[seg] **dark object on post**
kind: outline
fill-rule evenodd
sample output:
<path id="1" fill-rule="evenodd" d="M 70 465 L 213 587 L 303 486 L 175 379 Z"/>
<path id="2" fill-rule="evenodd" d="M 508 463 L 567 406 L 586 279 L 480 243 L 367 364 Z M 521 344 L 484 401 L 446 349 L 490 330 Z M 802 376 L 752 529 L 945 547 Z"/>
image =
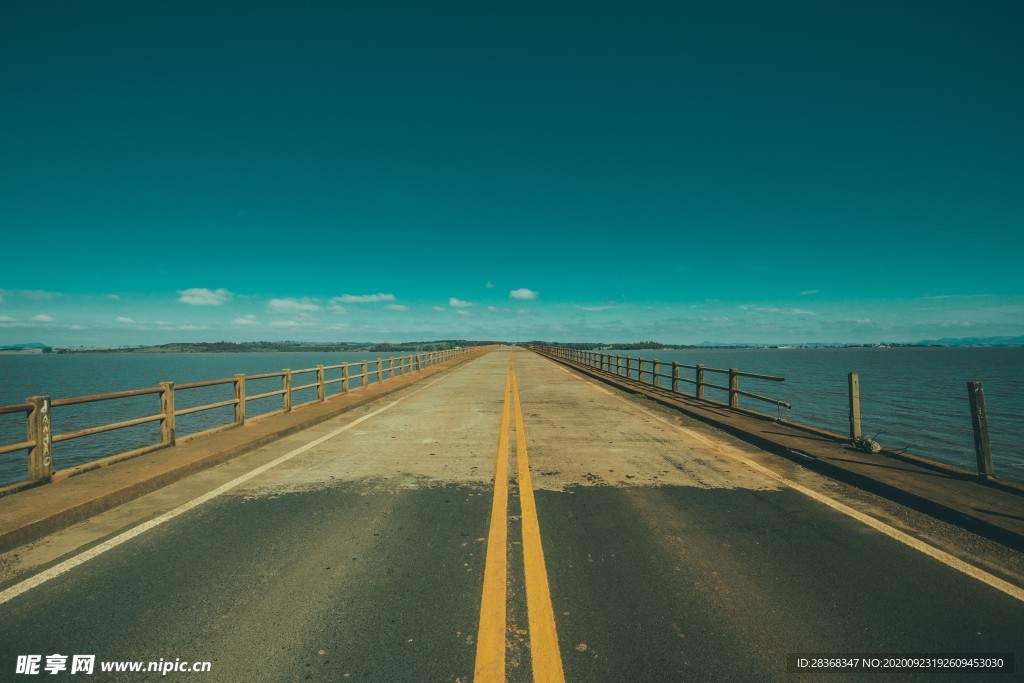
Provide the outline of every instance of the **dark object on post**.
<path id="1" fill-rule="evenodd" d="M 994 477 L 991 449 L 982 383 L 977 381 L 969 381 L 967 385 L 971 411 L 974 440 L 979 478 L 981 481 L 986 481 Z"/>
<path id="2" fill-rule="evenodd" d="M 881 453 L 882 447 L 874 438 L 858 436 L 850 439 L 850 443 L 858 450 L 869 453 Z"/>

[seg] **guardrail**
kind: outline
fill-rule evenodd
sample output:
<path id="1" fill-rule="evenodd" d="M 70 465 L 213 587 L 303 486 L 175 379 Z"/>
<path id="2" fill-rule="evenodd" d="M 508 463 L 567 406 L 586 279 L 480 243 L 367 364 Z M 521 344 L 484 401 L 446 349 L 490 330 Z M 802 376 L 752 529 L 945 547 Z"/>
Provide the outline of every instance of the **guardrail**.
<path id="1" fill-rule="evenodd" d="M 734 368 L 726 370 L 686 364 L 621 356 L 565 347 L 530 345 L 530 349 L 549 356 L 588 366 L 616 376 L 628 378 L 720 405 L 739 408 L 739 397 L 742 396 L 790 409 L 790 403 L 739 389 L 739 378 L 744 377 L 763 381 L 784 382 L 784 378 L 760 374 L 741 372 Z M 982 382 L 970 381 L 967 385 L 970 405 L 978 479 L 984 483 L 995 483 L 993 460 Z M 872 439 L 863 437 L 861 421 L 859 375 L 851 371 L 848 375 L 849 403 L 849 440 L 855 447 L 879 453 L 883 448 Z M 704 394 L 705 387 L 728 392 L 728 404 L 707 399 Z M 713 384 L 705 380 L 705 373 L 728 374 L 728 386 Z M 907 456 L 897 451 L 887 451 L 887 454 L 911 458 L 917 463 L 925 461 L 948 469 L 947 465 L 916 456 Z M 679 383 L 694 385 L 693 394 L 687 394 L 679 389 Z M 695 371 L 694 379 L 679 376 L 680 369 L 690 369 Z M 660 373 L 659 368 L 671 366 L 671 374 Z M 668 385 L 662 384 L 661 379 L 671 380 Z M 651 379 L 645 382 L 644 375 Z"/>
<path id="2" fill-rule="evenodd" d="M 54 479 L 54 475 L 70 476 L 158 450 L 205 435 L 336 398 L 353 390 L 418 371 L 466 354 L 465 347 L 440 351 L 332 365 L 321 365 L 311 368 L 251 375 L 237 374 L 230 378 L 186 383 L 161 382 L 157 387 L 54 400 L 47 396 L 31 396 L 22 404 L 0 406 L 0 414 L 25 413 L 28 437 L 23 441 L 0 445 L 0 455 L 27 450 L 28 479 L 0 487 L 0 494 Z M 59 443 L 152 422 L 160 422 L 160 441 L 141 448 L 115 454 L 75 467 L 59 470 L 53 468 L 53 446 Z M 159 412 L 145 416 L 58 434 L 51 433 L 52 412 L 55 408 L 159 394 Z M 176 418 L 229 406 L 234 406 L 234 419 L 230 422 L 181 437 L 176 436 Z M 233 398 L 180 409 L 174 408 L 179 392 L 227 384 L 233 384 Z M 249 402 L 281 395 L 281 408 L 248 418 L 246 408 Z M 246 394 L 246 382 L 281 377 L 281 389 L 251 395 Z M 316 389 L 316 398 L 293 405 L 294 393 L 311 389 Z M 315 380 L 295 385 L 294 377 L 315 373 Z M 340 377 L 325 380 L 326 371 L 340 370 Z M 328 386 L 341 383 L 340 390 L 329 396 Z"/>
<path id="3" fill-rule="evenodd" d="M 679 390 L 680 383 L 693 385 L 694 389 L 691 395 L 698 399 L 718 403 L 705 397 L 705 388 L 715 389 L 728 393 L 728 407 L 739 408 L 739 396 L 745 397 L 790 409 L 791 403 L 739 389 L 740 377 L 773 382 L 785 382 L 783 377 L 743 372 L 734 368 L 726 369 L 710 368 L 701 364 L 693 365 L 601 353 L 563 347 L 531 346 L 533 350 L 555 357 L 585 365 L 618 376 L 633 379 L 678 393 L 687 393 Z M 706 381 L 705 377 L 708 372 L 728 375 L 728 387 Z M 680 376 L 680 369 L 694 370 L 694 379 Z M 671 367 L 671 374 L 661 373 L 659 369 Z M 661 379 L 670 380 L 668 385 L 661 383 Z M 646 382 L 645 375 L 650 379 Z"/>

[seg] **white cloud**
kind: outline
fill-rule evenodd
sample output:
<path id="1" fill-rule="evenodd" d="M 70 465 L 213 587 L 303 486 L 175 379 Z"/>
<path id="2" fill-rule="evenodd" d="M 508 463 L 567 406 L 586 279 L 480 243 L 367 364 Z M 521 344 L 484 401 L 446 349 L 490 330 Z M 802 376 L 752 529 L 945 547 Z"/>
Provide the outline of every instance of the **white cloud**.
<path id="1" fill-rule="evenodd" d="M 15 318 L 8 316 L 0 316 L 0 322 L 15 322 L 16 320 Z"/>
<path id="2" fill-rule="evenodd" d="M 493 283 L 489 281 L 488 281 L 485 286 L 485 288 L 489 289 L 493 289 L 494 287 Z"/>
<path id="3" fill-rule="evenodd" d="M 107 293 L 106 298 L 112 300 L 119 300 L 121 299 L 120 295 L 116 294 L 108 294 Z"/>
<path id="4" fill-rule="evenodd" d="M 189 324 L 183 324 L 176 327 L 177 330 L 187 331 L 206 330 L 210 328 L 206 326 L 201 326 Z"/>
<path id="5" fill-rule="evenodd" d="M 44 314 L 37 314 L 31 318 L 32 321 L 39 322 L 54 322 L 54 318 L 48 315 Z"/>
<path id="6" fill-rule="evenodd" d="M 306 298 L 299 299 L 293 298 L 275 298 L 268 301 L 268 307 L 271 311 L 278 312 L 289 312 L 312 311 L 320 310 L 320 306 L 310 299 Z"/>
<path id="7" fill-rule="evenodd" d="M 390 304 L 386 308 L 393 311 L 402 312 L 408 311 L 408 307 L 404 305 L 398 304 Z"/>
<path id="8" fill-rule="evenodd" d="M 610 304 L 608 305 L 597 305 L 593 306 L 575 305 L 575 307 L 581 310 L 589 312 L 595 312 L 607 310 L 616 308 L 616 306 Z"/>
<path id="9" fill-rule="evenodd" d="M 739 305 L 740 310 L 752 310 L 758 312 L 774 314 L 797 315 L 817 315 L 817 312 L 805 309 L 770 306 Z"/>
<path id="10" fill-rule="evenodd" d="M 434 305 L 433 310 L 437 312 L 442 312 L 446 310 L 444 307 L 440 306 L 435 306 Z"/>
<path id="11" fill-rule="evenodd" d="M 496 306 L 490 305 L 492 306 L 488 306 L 487 310 L 490 312 L 495 312 L 498 310 Z"/>
<path id="12" fill-rule="evenodd" d="M 345 294 L 339 297 L 332 298 L 330 301 L 331 305 L 341 303 L 345 304 L 362 303 L 373 303 L 391 301 L 395 301 L 395 297 L 393 294 L 381 293 L 376 294 L 358 295 Z"/>
<path id="13" fill-rule="evenodd" d="M 459 315 L 469 317 L 467 316 L 472 316 L 472 313 L 468 311 L 462 310 L 458 310 L 455 312 Z"/>
<path id="14" fill-rule="evenodd" d="M 233 319 L 231 322 L 236 325 L 251 325 L 256 323 L 256 319 L 255 316 L 250 314 L 251 315 L 247 315 Z"/>
<path id="15" fill-rule="evenodd" d="M 121 323 L 134 323 L 137 322 L 133 319 L 129 317 L 121 316 L 116 317 L 116 322 Z"/>
<path id="16" fill-rule="evenodd" d="M 454 297 L 449 298 L 449 306 L 458 308 L 461 307 L 470 307 L 474 305 L 472 302 L 465 301 Z"/>
<path id="17" fill-rule="evenodd" d="M 282 321 L 276 321 L 269 323 L 269 327 L 276 328 L 290 328 L 307 327 L 313 325 L 314 323 L 307 321 L 286 320 Z"/>
<path id="18" fill-rule="evenodd" d="M 805 290 L 798 293 L 802 296 L 806 296 L 816 294 L 820 291 L 816 289 L 811 289 L 813 290 Z"/>
<path id="19" fill-rule="evenodd" d="M 537 299 L 538 293 L 532 290 L 525 288 L 521 288 L 510 291 L 509 298 L 517 300 L 532 300 Z"/>
<path id="20" fill-rule="evenodd" d="M 57 292 L 53 292 L 42 290 L 20 290 L 17 295 L 29 300 L 51 300 L 59 297 L 62 295 Z"/>
<path id="21" fill-rule="evenodd" d="M 212 290 L 205 288 L 192 288 L 184 290 L 178 290 L 179 297 L 178 301 L 186 304 L 200 306 L 218 306 L 230 301 L 233 295 L 229 290 L 221 288 L 216 290 Z"/>

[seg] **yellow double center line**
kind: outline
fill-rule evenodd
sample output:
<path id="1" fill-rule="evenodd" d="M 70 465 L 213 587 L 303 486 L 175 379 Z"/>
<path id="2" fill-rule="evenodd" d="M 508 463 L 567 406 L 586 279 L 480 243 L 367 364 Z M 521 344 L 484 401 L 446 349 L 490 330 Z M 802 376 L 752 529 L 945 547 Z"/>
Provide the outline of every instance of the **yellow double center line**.
<path id="1" fill-rule="evenodd" d="M 517 466 L 520 497 L 525 577 L 533 678 L 535 682 L 564 682 L 564 677 L 541 541 L 540 532 L 529 467 L 526 437 L 513 358 L 510 350 L 505 381 L 504 398 L 495 471 L 494 497 L 489 531 L 474 678 L 477 682 L 505 681 L 507 578 L 508 471 L 510 414 L 514 409 L 515 417 Z"/>

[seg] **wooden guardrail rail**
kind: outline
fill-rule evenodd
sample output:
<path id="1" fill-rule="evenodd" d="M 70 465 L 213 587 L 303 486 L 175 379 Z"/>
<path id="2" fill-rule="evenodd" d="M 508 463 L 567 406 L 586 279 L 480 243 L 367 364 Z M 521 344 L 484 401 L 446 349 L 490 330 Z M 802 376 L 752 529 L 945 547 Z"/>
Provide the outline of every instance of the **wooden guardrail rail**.
<path id="1" fill-rule="evenodd" d="M 28 397 L 25 403 L 0 407 L 0 414 L 25 413 L 27 428 L 27 439 L 0 445 L 0 456 L 26 450 L 28 479 L 0 487 L 0 495 L 29 485 L 52 480 L 55 474 L 69 476 L 168 447 L 181 442 L 325 401 L 353 390 L 408 374 L 465 355 L 466 349 L 461 347 L 440 351 L 330 365 L 318 365 L 312 368 L 249 375 L 237 374 L 230 378 L 184 383 L 162 382 L 157 387 L 54 400 L 47 396 Z M 160 422 L 160 441 L 140 448 L 107 456 L 79 466 L 59 470 L 54 467 L 53 446 L 59 443 L 152 422 Z M 159 394 L 159 412 L 145 416 L 58 434 L 51 434 L 51 412 L 55 408 L 150 395 Z M 235 407 L 233 421 L 181 437 L 176 436 L 176 418 L 229 406 Z M 233 384 L 233 398 L 176 410 L 176 398 L 180 392 L 227 384 Z M 281 395 L 281 408 L 248 418 L 246 407 L 249 402 Z M 252 395 L 246 393 L 247 382 L 276 378 L 281 377 L 281 388 Z M 292 404 L 295 392 L 316 389 L 316 398 L 297 404 Z M 325 380 L 326 372 L 340 370 L 340 377 Z M 328 386 L 340 383 L 340 389 L 330 396 Z M 302 385 L 294 382 L 295 376 L 303 376 Z"/>

